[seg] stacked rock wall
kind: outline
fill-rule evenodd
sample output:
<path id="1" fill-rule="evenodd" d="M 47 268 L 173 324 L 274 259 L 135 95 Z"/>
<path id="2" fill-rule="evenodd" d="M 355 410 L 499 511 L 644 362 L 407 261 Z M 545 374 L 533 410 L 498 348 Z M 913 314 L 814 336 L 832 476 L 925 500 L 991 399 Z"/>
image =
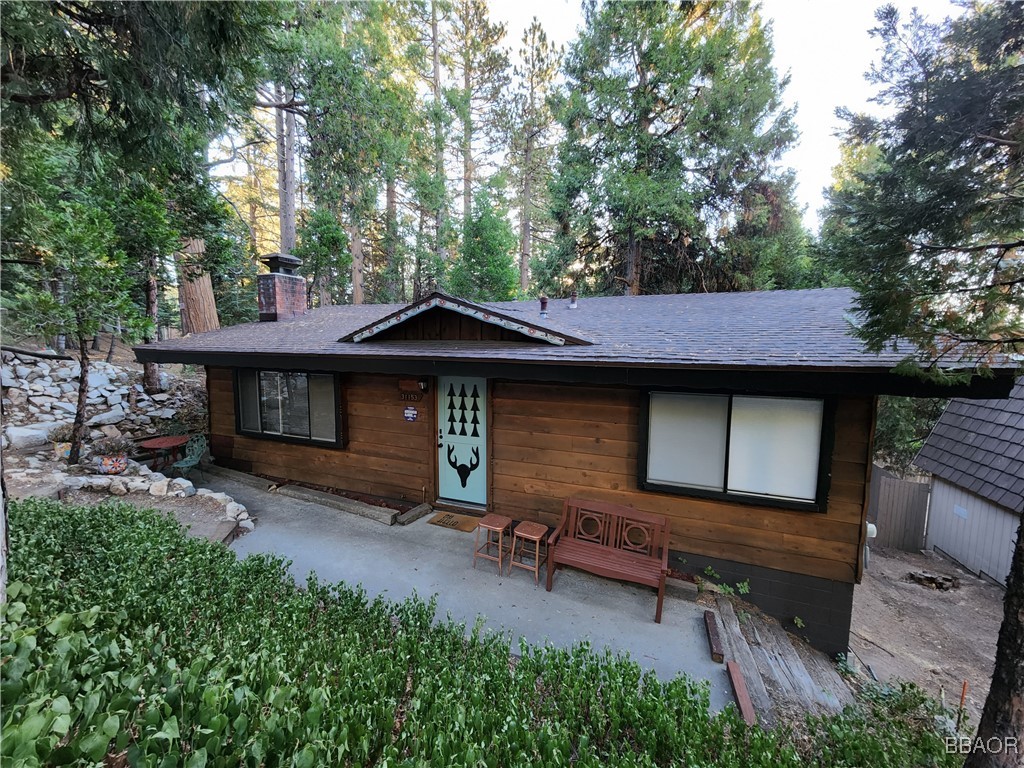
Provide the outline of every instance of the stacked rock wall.
<path id="1" fill-rule="evenodd" d="M 90 364 L 88 379 L 87 420 L 89 440 L 124 435 L 135 439 L 167 433 L 170 424 L 183 409 L 205 408 L 205 390 L 201 384 L 187 382 L 165 373 L 161 373 L 161 387 L 166 391 L 149 396 L 143 390 L 140 372 L 98 361 Z M 48 443 L 50 432 L 59 425 L 73 423 L 77 403 L 80 367 L 76 361 L 43 359 L 3 350 L 0 371 L 4 403 L 3 447 L 27 448 Z"/>

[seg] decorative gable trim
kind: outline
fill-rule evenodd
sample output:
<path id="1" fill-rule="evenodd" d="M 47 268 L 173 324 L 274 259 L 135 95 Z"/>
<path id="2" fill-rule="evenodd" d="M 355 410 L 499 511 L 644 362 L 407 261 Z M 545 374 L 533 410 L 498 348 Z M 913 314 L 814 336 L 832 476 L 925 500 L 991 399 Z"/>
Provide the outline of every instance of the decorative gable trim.
<path id="1" fill-rule="evenodd" d="M 362 342 L 370 339 L 386 330 L 406 322 L 415 317 L 436 307 L 443 310 L 454 312 L 474 318 L 481 322 L 497 326 L 522 335 L 525 339 L 542 341 L 556 346 L 571 345 L 590 345 L 592 342 L 515 318 L 494 309 L 436 292 L 421 300 L 390 314 L 341 338 L 339 342 Z"/>

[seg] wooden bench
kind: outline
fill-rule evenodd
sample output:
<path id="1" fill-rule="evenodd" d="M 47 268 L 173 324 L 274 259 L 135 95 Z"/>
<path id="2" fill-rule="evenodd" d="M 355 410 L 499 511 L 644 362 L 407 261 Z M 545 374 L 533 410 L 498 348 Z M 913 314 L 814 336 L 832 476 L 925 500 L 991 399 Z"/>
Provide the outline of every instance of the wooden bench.
<path id="1" fill-rule="evenodd" d="M 554 571 L 565 564 L 599 575 L 658 588 L 658 597 L 655 621 L 660 624 L 668 564 L 668 549 L 669 527 L 666 518 L 611 503 L 572 498 L 566 500 L 560 522 L 547 541 L 547 590 L 551 591 Z"/>

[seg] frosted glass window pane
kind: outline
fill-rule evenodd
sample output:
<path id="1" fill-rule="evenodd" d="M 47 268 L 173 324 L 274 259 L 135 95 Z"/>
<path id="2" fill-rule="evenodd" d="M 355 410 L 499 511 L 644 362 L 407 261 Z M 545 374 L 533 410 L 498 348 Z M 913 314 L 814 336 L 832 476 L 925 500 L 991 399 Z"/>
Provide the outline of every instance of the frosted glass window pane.
<path id="1" fill-rule="evenodd" d="M 669 393 L 651 393 L 647 480 L 651 482 L 723 491 L 726 434 L 728 411 L 728 397 Z"/>
<path id="2" fill-rule="evenodd" d="M 310 375 L 309 380 L 309 392 L 311 432 L 311 439 L 335 442 L 336 436 L 335 380 L 333 376 L 321 375 Z"/>
<path id="3" fill-rule="evenodd" d="M 239 373 L 239 395 L 240 421 L 242 430 L 260 431 L 259 410 L 259 398 L 257 376 L 256 371 L 242 370 Z"/>
<path id="4" fill-rule="evenodd" d="M 823 405 L 821 400 L 736 396 L 733 400 L 729 458 L 728 491 L 788 499 L 813 501 L 816 497 Z"/>

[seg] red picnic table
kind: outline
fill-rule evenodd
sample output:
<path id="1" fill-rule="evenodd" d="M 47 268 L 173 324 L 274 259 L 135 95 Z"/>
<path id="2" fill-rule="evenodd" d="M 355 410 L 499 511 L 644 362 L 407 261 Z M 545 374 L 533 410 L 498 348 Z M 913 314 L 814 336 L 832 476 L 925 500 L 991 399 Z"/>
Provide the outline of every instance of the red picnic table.
<path id="1" fill-rule="evenodd" d="M 180 450 L 189 440 L 190 435 L 173 435 L 153 438 L 140 442 L 140 447 L 149 450 L 160 452 L 159 466 L 164 469 L 180 459 Z M 157 460 L 154 460 L 154 468 L 157 468 Z"/>

